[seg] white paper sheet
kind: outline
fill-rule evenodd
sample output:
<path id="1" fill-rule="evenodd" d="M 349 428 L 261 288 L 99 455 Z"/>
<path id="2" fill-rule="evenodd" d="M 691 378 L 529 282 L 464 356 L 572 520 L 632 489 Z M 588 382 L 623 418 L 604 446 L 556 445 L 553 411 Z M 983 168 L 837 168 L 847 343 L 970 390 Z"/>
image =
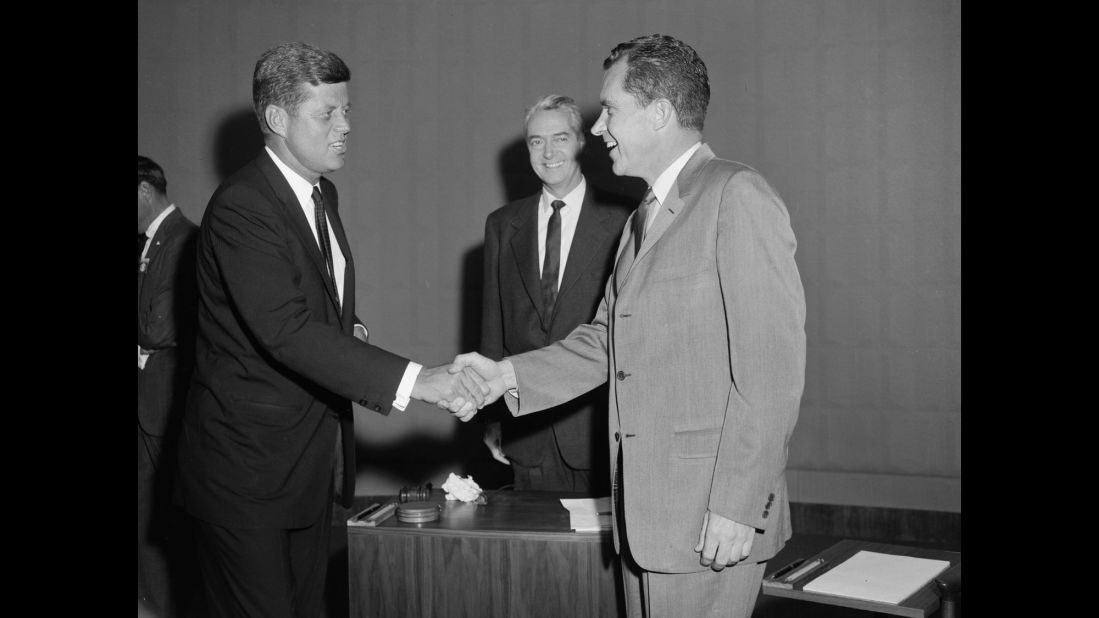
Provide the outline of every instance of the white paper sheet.
<path id="1" fill-rule="evenodd" d="M 880 553 L 863 550 L 804 586 L 805 591 L 897 604 L 910 596 L 950 566 L 948 561 Z"/>
<path id="2" fill-rule="evenodd" d="M 571 499 L 560 499 L 561 504 L 570 512 L 570 527 L 577 532 L 596 531 L 611 528 L 611 497 L 601 497 L 599 498 Z"/>

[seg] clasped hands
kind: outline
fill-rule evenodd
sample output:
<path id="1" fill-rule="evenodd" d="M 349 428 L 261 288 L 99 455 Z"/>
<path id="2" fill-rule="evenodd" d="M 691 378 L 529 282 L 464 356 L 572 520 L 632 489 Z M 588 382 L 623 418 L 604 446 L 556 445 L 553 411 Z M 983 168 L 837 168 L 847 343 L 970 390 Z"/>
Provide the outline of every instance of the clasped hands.
<path id="1" fill-rule="evenodd" d="M 447 410 L 464 422 L 471 420 L 481 408 L 497 400 L 507 390 L 500 364 L 476 352 L 458 355 L 451 364 L 421 370 L 412 391 L 412 397 L 425 402 L 434 404 L 443 410 Z"/>

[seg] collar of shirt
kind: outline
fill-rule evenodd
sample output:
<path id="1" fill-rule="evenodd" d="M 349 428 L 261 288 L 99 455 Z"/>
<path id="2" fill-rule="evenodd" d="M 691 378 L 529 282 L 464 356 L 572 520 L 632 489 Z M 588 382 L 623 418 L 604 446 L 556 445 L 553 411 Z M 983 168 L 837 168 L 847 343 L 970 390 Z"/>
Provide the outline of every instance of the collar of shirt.
<path id="1" fill-rule="evenodd" d="M 667 195 L 671 189 L 681 171 L 691 157 L 700 147 L 703 142 L 699 141 L 689 148 L 667 167 L 658 177 L 652 186 L 652 190 L 654 195 L 657 199 L 658 204 L 663 204 Z M 658 208 L 651 208 L 648 213 L 646 225 L 646 230 L 651 225 L 657 213 Z"/>
<path id="2" fill-rule="evenodd" d="M 145 232 L 147 239 L 141 257 L 144 259 L 149 249 L 152 239 L 155 235 L 160 225 L 169 214 L 176 209 L 173 203 L 163 210 L 151 223 Z"/>
<path id="3" fill-rule="evenodd" d="M 313 185 L 284 163 L 269 147 L 265 145 L 265 150 L 290 185 L 307 220 L 310 229 L 319 246 L 320 240 L 317 234 L 316 218 L 312 196 L 313 187 L 319 185 Z M 340 300 L 344 298 L 344 283 L 343 278 L 346 260 L 332 230 L 332 222 L 327 220 L 329 237 L 331 241 L 334 275 Z"/>
<path id="4" fill-rule="evenodd" d="M 577 219 L 586 193 L 586 179 L 582 176 L 579 184 L 570 192 L 563 197 L 559 198 L 554 196 L 544 185 L 542 189 L 542 198 L 539 205 L 540 215 L 544 215 L 548 222 L 548 218 L 552 213 L 551 201 L 560 200 L 565 202 L 565 206 L 560 210 L 563 223 L 566 218 Z"/>
<path id="5" fill-rule="evenodd" d="M 290 185 L 302 208 L 310 224 L 310 228 L 314 230 L 315 236 L 315 219 L 314 208 L 312 200 L 312 190 L 314 186 L 284 163 L 268 146 L 264 146 L 266 151 L 282 174 Z"/>

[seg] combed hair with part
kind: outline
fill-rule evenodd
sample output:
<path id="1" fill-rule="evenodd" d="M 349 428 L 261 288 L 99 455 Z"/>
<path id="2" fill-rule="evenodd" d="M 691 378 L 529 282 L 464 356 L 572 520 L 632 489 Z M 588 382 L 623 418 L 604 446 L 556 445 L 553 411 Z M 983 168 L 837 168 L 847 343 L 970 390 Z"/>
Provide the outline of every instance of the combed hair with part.
<path id="1" fill-rule="evenodd" d="M 567 113 L 569 126 L 576 134 L 582 143 L 584 139 L 582 116 L 579 107 L 571 97 L 557 94 L 551 94 L 541 98 L 526 111 L 524 122 L 524 132 L 525 132 L 534 114 L 540 111 L 563 110 Z"/>
<path id="2" fill-rule="evenodd" d="M 266 134 L 271 133 L 264 116 L 267 106 L 273 104 L 286 109 L 289 114 L 296 114 L 306 95 L 301 85 L 305 83 L 315 86 L 348 82 L 351 76 L 349 68 L 336 54 L 303 42 L 293 42 L 279 45 L 264 52 L 255 65 L 252 89 L 254 110 L 262 131 Z"/>
<path id="3" fill-rule="evenodd" d="M 652 34 L 636 38 L 630 41 L 617 45 L 603 63 L 604 70 L 608 69 L 619 60 L 625 58 L 626 66 L 623 89 L 635 97 L 639 105 L 643 107 L 658 98 L 667 99 L 675 109 L 681 126 L 689 129 L 702 130 L 710 96 L 710 90 L 706 66 L 695 50 L 685 43 L 667 35 Z"/>
<path id="4" fill-rule="evenodd" d="M 142 182 L 146 182 L 156 189 L 161 194 L 166 194 L 166 179 L 163 170 L 157 163 L 146 157 L 138 155 L 138 186 Z"/>

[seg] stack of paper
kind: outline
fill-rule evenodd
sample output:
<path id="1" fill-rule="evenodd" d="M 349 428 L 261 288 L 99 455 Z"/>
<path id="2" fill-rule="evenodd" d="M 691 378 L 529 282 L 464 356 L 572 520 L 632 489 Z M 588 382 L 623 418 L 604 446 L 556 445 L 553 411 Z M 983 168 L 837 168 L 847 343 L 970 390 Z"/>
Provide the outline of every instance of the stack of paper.
<path id="1" fill-rule="evenodd" d="M 610 496 L 591 499 L 561 499 L 561 503 L 570 513 L 570 527 L 577 532 L 594 531 L 611 528 L 611 507 Z"/>
<path id="2" fill-rule="evenodd" d="M 880 553 L 863 550 L 805 585 L 803 590 L 825 594 L 897 604 L 916 592 L 949 566 L 949 561 Z"/>

